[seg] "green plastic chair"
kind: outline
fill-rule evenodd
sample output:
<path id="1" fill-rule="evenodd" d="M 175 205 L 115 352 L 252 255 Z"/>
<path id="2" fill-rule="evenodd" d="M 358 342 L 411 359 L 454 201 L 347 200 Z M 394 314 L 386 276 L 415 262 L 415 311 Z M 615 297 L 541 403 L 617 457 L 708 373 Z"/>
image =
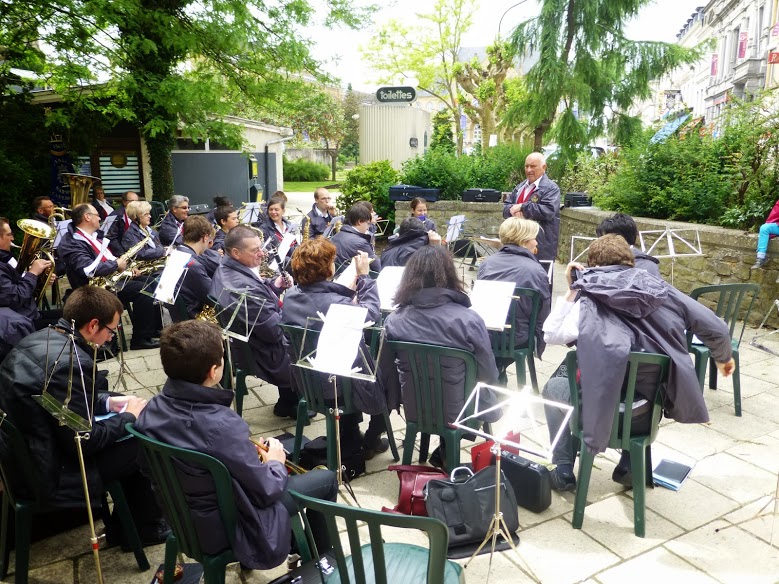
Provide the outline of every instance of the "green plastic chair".
<path id="1" fill-rule="evenodd" d="M 530 373 L 531 383 L 535 393 L 539 392 L 535 366 L 535 331 L 541 303 L 541 296 L 537 290 L 527 288 L 515 287 L 514 296 L 520 297 L 513 300 L 511 304 L 507 320 L 508 327 L 501 331 L 489 331 L 493 353 L 496 358 L 504 358 L 513 359 L 515 363 L 518 387 L 523 387 L 526 383 L 526 375 L 525 362 Z M 527 345 L 523 347 L 515 347 L 515 321 L 518 302 L 525 297 L 529 298 L 531 302 L 531 314 L 528 325 L 529 332 Z M 507 380 L 504 372 L 500 381 L 504 384 Z"/>
<path id="2" fill-rule="evenodd" d="M 236 413 L 240 416 L 242 415 L 244 397 L 249 394 L 246 382 L 246 377 L 250 374 L 248 370 L 238 367 L 236 363 L 235 356 L 236 351 L 240 352 L 244 363 L 252 364 L 251 350 L 248 344 L 237 339 L 228 338 L 226 342 L 230 344 L 231 352 L 227 351 L 225 346 L 223 375 L 221 383 L 223 388 L 233 390 L 235 394 L 234 399 L 234 405 Z"/>
<path id="3" fill-rule="evenodd" d="M 662 386 L 667 382 L 670 360 L 667 355 L 639 352 L 631 352 L 628 360 L 627 387 L 623 403 L 632 404 L 634 400 L 637 374 L 640 365 L 656 365 L 660 367 L 656 382 L 656 395 L 652 410 L 652 420 L 650 433 L 646 435 L 631 435 L 632 418 L 621 414 L 618 405 L 614 413 L 608 447 L 630 452 L 631 469 L 633 475 L 634 531 L 637 537 L 645 537 L 645 506 L 646 486 L 653 487 L 653 482 L 650 446 L 656 439 L 662 414 Z M 574 409 L 570 424 L 574 436 L 578 439 L 580 444 L 579 474 L 576 490 L 572 526 L 578 530 L 582 527 L 587 499 L 587 494 L 595 455 L 589 452 L 585 444 L 581 424 L 581 408 L 580 389 L 577 380 L 578 363 L 576 349 L 567 354 L 566 360 L 570 383 L 571 403 Z"/>
<path id="4" fill-rule="evenodd" d="M 729 328 L 733 356 L 736 366 L 733 376 L 733 384 L 735 415 L 740 417 L 742 413 L 741 408 L 741 397 L 739 355 L 739 347 L 749 315 L 760 288 L 758 284 L 746 283 L 736 283 L 695 288 L 690 294 L 691 299 L 699 300 L 701 295 L 717 302 L 714 310 L 717 315 L 725 321 Z M 699 343 L 694 343 L 692 333 L 688 331 L 688 351 L 694 355 L 695 361 L 695 366 L 701 390 L 703 392 L 707 360 L 709 364 L 709 389 L 717 389 L 717 375 L 718 371 L 707 347 Z M 742 318 L 740 329 L 737 331 L 739 317 Z M 742 307 L 747 302 L 745 310 L 742 315 Z"/>
<path id="5" fill-rule="evenodd" d="M 465 366 L 465 375 L 463 381 L 463 404 L 467 399 L 475 386 L 478 368 L 475 356 L 468 351 L 441 346 L 388 340 L 385 344 L 394 356 L 405 354 L 409 365 L 416 403 L 417 420 L 412 420 L 407 414 L 404 444 L 403 464 L 411 464 L 417 432 L 422 434 L 420 445 L 420 462 L 425 462 L 427 458 L 430 433 L 444 438 L 446 450 L 446 465 L 448 472 L 460 464 L 460 441 L 464 432 L 450 426 L 445 419 L 443 403 L 444 387 L 441 364 L 442 358 L 452 358 L 462 360 Z M 480 423 L 474 419 L 472 427 L 477 427 Z"/>
<path id="6" fill-rule="evenodd" d="M 463 567 L 447 559 L 448 533 L 447 527 L 438 519 L 380 512 L 342 505 L 305 496 L 291 491 L 292 496 L 300 505 L 318 512 L 324 517 L 336 562 L 335 571 L 326 578 L 328 582 L 371 584 L 386 584 L 390 581 L 408 584 L 452 584 L 465 582 Z M 429 549 L 406 543 L 386 543 L 381 529 L 387 527 L 424 531 L 428 537 Z M 315 557 L 320 557 L 305 517 L 309 550 L 306 555 L 311 555 L 311 548 Z M 344 544 L 339 536 L 339 523 L 345 523 L 349 555 L 345 551 Z M 367 525 L 370 543 L 362 545 L 359 529 L 361 523 Z"/>
<path id="7" fill-rule="evenodd" d="M 337 470 L 336 433 L 336 420 L 331 406 L 325 401 L 322 391 L 322 379 L 327 375 L 312 369 L 297 367 L 293 365 L 293 372 L 304 394 L 299 401 L 294 446 L 292 456 L 293 462 L 298 462 L 302 445 L 304 426 L 310 423 L 307 413 L 309 409 L 325 416 L 326 422 L 327 450 L 327 465 L 330 470 Z M 292 349 L 293 363 L 301 358 L 300 352 L 305 334 L 305 351 L 310 354 L 315 348 L 320 332 L 291 325 L 280 325 Z M 360 412 L 353 403 L 351 378 L 336 375 L 337 386 L 341 391 L 339 398 L 339 408 L 342 415 Z M 394 438 L 389 411 L 383 413 L 392 456 L 396 462 L 400 459 Z"/>
<path id="8" fill-rule="evenodd" d="M 0 440 L 3 444 L 0 460 L 0 472 L 4 487 L 2 497 L 2 516 L 0 527 L 0 579 L 5 579 L 8 573 L 11 543 L 8 532 L 12 512 L 15 520 L 15 566 L 14 583 L 19 584 L 26 584 L 28 580 L 32 521 L 34 516 L 48 513 L 68 507 L 52 505 L 42 490 L 43 481 L 34 466 L 24 438 L 16 427 L 9 421 L 4 412 L 0 412 Z M 123 532 L 133 551 L 139 568 L 145 571 L 150 567 L 128 506 L 121 484 L 117 480 L 106 485 L 106 491 L 110 494 L 117 512 Z"/>

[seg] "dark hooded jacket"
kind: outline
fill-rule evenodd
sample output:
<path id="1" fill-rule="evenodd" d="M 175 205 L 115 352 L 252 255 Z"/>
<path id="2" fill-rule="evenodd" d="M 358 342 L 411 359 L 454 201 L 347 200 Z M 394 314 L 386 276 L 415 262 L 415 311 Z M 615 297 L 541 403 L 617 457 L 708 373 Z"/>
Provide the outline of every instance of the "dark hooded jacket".
<path id="1" fill-rule="evenodd" d="M 159 230 L 159 236 L 160 240 L 164 246 L 169 246 L 174 243 L 177 245 L 183 243 L 182 228 L 183 222 L 179 222 L 173 214 L 172 212 L 168 212 L 160 223 Z"/>
<path id="2" fill-rule="evenodd" d="M 429 243 L 429 238 L 426 232 L 411 230 L 394 238 L 389 241 L 388 246 L 382 253 L 381 258 L 381 267 L 394 266 L 404 267 L 412 254 L 419 249 Z"/>
<path id="3" fill-rule="evenodd" d="M 123 205 L 119 205 L 110 216 L 116 216 L 116 219 L 112 223 L 109 230 L 106 234 L 106 237 L 110 239 L 109 248 L 113 254 L 117 257 L 124 253 L 124 249 L 122 246 L 122 239 L 123 235 L 127 229 L 126 218 L 126 207 Z"/>
<path id="4" fill-rule="evenodd" d="M 70 372 L 70 345 L 67 334 L 60 331 L 71 332 L 69 323 L 62 318 L 57 325 L 58 330 L 47 328 L 31 334 L 19 342 L 0 365 L 0 407 L 25 438 L 34 466 L 41 476 L 41 484 L 45 494 L 54 503 L 84 506 L 84 500 L 73 430 L 59 424 L 32 396 L 41 394 L 48 374 L 50 378 L 47 392 L 61 403 L 65 403 Z M 73 376 L 73 383 L 68 409 L 85 419 L 107 413 L 108 384 L 105 371 L 100 371 L 94 382 L 95 402 L 92 410 L 93 366 L 93 351 L 76 330 L 74 362 L 80 363 L 82 374 L 76 366 Z M 90 438 L 82 442 L 91 493 L 98 497 L 102 490 L 98 471 L 93 459 L 94 455 L 112 447 L 117 440 L 126 435 L 125 424 L 136 420 L 133 414 L 125 412 L 101 421 L 93 422 Z"/>
<path id="5" fill-rule="evenodd" d="M 376 282 L 365 276 L 358 279 L 356 291 L 334 282 L 325 281 L 303 286 L 297 286 L 289 290 L 285 295 L 282 316 L 282 323 L 303 327 L 307 326 L 307 317 L 316 317 L 318 311 L 326 314 L 331 304 L 344 304 L 361 306 L 368 309 L 367 320 L 378 324 L 380 317 L 380 304 Z M 351 381 L 354 403 L 360 411 L 371 415 L 383 413 L 387 409 L 399 408 L 399 392 L 390 397 L 386 395 L 383 381 L 380 374 L 375 382 L 357 379 Z M 328 380 L 328 375 L 322 374 L 323 395 L 327 398 L 333 398 L 332 384 Z M 370 366 L 374 367 L 368 346 L 363 341 L 362 346 L 363 354 L 368 357 Z M 363 368 L 362 358 L 358 355 L 354 365 Z M 352 300 L 356 295 L 356 303 Z M 299 348 L 291 348 L 297 352 Z"/>
<path id="6" fill-rule="evenodd" d="M 240 308 L 231 330 L 244 335 L 248 327 L 252 329 L 249 344 L 252 362 L 245 364 L 243 351 L 234 350 L 233 355 L 237 363 L 265 381 L 281 387 L 291 387 L 290 362 L 287 350 L 287 342 L 279 325 L 281 321 L 281 310 L 276 288 L 272 285 L 270 280 L 262 280 L 250 269 L 231 257 L 225 257 L 215 273 L 212 283 L 211 295 L 225 310 L 220 313 L 220 323 L 225 326 L 235 310 L 239 297 L 233 290 L 246 291 L 258 298 L 246 297 L 246 309 Z M 250 323 L 245 321 L 248 314 Z"/>
<path id="7" fill-rule="evenodd" d="M 308 234 L 310 239 L 323 235 L 334 217 L 330 215 L 320 216 L 316 209 L 316 204 L 313 204 L 310 212 L 305 216 L 301 225 L 301 229 L 305 230 L 305 225 L 308 224 Z"/>
<path id="8" fill-rule="evenodd" d="M 177 250 L 188 254 L 192 257 L 186 266 L 187 270 L 179 290 L 179 296 L 184 304 L 189 318 L 194 319 L 209 300 L 212 284 L 212 280 L 208 275 L 201 259 L 193 249 L 184 243 L 183 245 L 178 246 Z M 171 317 L 176 323 L 184 319 L 177 310 L 171 310 Z"/>
<path id="9" fill-rule="evenodd" d="M 63 236 L 58 248 L 58 254 L 64 264 L 70 285 L 75 289 L 88 284 L 91 277 L 112 275 L 118 268 L 116 260 L 108 260 L 98 263 L 90 274 L 86 271 L 93 263 L 97 257 L 97 253 L 87 239 L 70 223 L 68 227 L 68 232 Z M 100 241 L 104 240 L 102 231 L 97 231 L 96 235 Z"/>
<path id="10" fill-rule="evenodd" d="M 522 207 L 523 218 L 536 221 L 542 227 L 537 236 L 538 250 L 538 260 L 555 260 L 557 255 L 560 223 L 560 190 L 557 184 L 544 174 L 541 178 L 536 189 Z M 504 202 L 503 217 L 507 218 L 511 216 L 510 210 L 517 200 L 528 181 L 524 181 L 517 185 Z"/>
<path id="11" fill-rule="evenodd" d="M 635 267 L 646 270 L 649 273 L 658 278 L 662 278 L 659 269 L 659 260 L 656 258 L 643 252 L 631 246 L 631 250 L 635 259 Z"/>
<path id="12" fill-rule="evenodd" d="M 513 244 L 506 244 L 498 252 L 484 259 L 479 267 L 478 279 L 498 281 L 513 281 L 517 287 L 530 288 L 538 291 L 542 297 L 536 323 L 535 337 L 536 341 L 536 352 L 540 358 L 546 347 L 543 336 L 543 323 L 549 315 L 551 306 L 551 291 L 546 271 L 531 252 L 526 248 Z M 515 323 L 515 346 L 520 347 L 526 347 L 528 342 L 528 329 L 532 303 L 530 299 L 524 297 L 518 300 Z"/>
<path id="13" fill-rule="evenodd" d="M 151 227 L 149 227 L 152 237 L 134 256 L 134 259 L 144 261 L 155 260 L 164 256 L 165 250 L 156 231 Z M 137 223 L 133 221 L 122 237 L 122 246 L 125 251 L 139 243 L 147 236 Z M 151 243 L 154 244 L 153 248 Z"/>
<path id="14" fill-rule="evenodd" d="M 231 476 L 236 509 L 236 525 L 233 552 L 243 566 L 253 569 L 270 569 L 282 563 L 290 550 L 290 517 L 281 500 L 287 485 L 287 472 L 283 464 L 277 461 L 262 463 L 252 442 L 248 424 L 230 408 L 234 395 L 232 391 L 206 387 L 181 380 L 168 379 L 161 393 L 151 399 L 136 423 L 138 430 L 150 437 L 178 447 L 194 450 L 212 456 L 224 464 Z M 216 554 L 226 549 L 229 545 L 218 509 L 215 487 L 209 474 L 203 469 L 183 464 L 179 475 L 203 553 Z"/>
<path id="15" fill-rule="evenodd" d="M 693 423 L 708 422 L 709 416 L 687 348 L 686 331 L 691 331 L 708 347 L 715 362 L 728 362 L 732 356 L 728 326 L 714 312 L 644 270 L 622 266 L 608 266 L 588 270 L 572 285 L 572 289 L 581 290 L 579 328 L 577 345 L 582 397 L 582 420 L 585 443 L 591 452 L 602 452 L 607 446 L 614 412 L 620 397 L 627 367 L 627 356 L 632 351 L 643 351 L 668 355 L 671 359 L 668 382 L 664 394 L 664 411 L 666 416 L 680 422 Z M 653 386 L 656 368 L 650 367 L 640 372 L 636 392 L 650 401 L 654 401 Z"/>
<path id="16" fill-rule="evenodd" d="M 0 363 L 10 351 L 12 347 L 25 337 L 35 331 L 35 328 L 32 320 L 20 315 L 11 309 L 6 307 L 0 307 Z"/>
<path id="17" fill-rule="evenodd" d="M 351 261 L 361 251 L 366 252 L 371 259 L 377 257 L 371 244 L 372 238 L 370 232 L 364 234 L 360 232 L 351 225 L 344 224 L 338 233 L 331 237 L 331 242 L 335 245 L 337 250 L 336 259 L 336 267 L 339 267 L 346 263 Z M 370 270 L 377 272 L 381 270 L 382 263 L 378 258 L 371 262 Z"/>
<path id="18" fill-rule="evenodd" d="M 8 251 L 0 250 L 0 307 L 6 307 L 31 320 L 38 319 L 39 313 L 33 296 L 39 277 L 28 271 L 20 275 L 16 268 L 11 266 L 9 262 L 13 255 Z"/>
<path id="19" fill-rule="evenodd" d="M 474 354 L 478 364 L 477 381 L 495 385 L 498 379 L 498 373 L 487 329 L 481 317 L 470 308 L 470 299 L 464 294 L 455 290 L 440 288 L 426 288 L 418 291 L 409 305 L 401 306 L 385 319 L 385 332 L 387 340 L 402 341 L 429 344 L 466 350 Z M 464 405 L 464 379 L 465 371 L 463 362 L 455 358 L 442 358 L 442 376 L 443 380 L 445 416 L 447 422 L 453 422 Z M 408 420 L 416 420 L 416 401 L 414 397 L 415 388 L 407 359 L 400 354 L 396 360 L 405 413 Z M 490 422 L 499 419 L 501 412 L 497 410 L 483 421 Z M 490 393 L 486 404 L 482 403 L 482 410 L 493 404 L 494 394 Z M 386 350 L 382 358 L 390 353 Z"/>

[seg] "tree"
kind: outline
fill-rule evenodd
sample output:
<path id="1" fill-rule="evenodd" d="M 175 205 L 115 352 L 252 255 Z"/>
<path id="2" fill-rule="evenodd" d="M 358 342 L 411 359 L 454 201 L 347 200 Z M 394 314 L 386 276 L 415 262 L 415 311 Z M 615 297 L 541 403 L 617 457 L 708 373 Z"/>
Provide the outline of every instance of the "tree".
<path id="1" fill-rule="evenodd" d="M 289 119 L 293 128 L 300 133 L 306 132 L 312 140 L 321 140 L 331 158 L 332 181 L 336 181 L 337 161 L 340 149 L 347 132 L 347 125 L 342 103 L 323 91 L 312 92 L 310 86 L 308 90 L 309 95 L 300 105 L 298 111 Z"/>
<path id="2" fill-rule="evenodd" d="M 343 102 L 343 106 L 345 129 L 345 133 L 341 147 L 341 152 L 347 157 L 358 163 L 359 157 L 359 112 L 360 98 L 353 90 L 351 84 L 349 84 Z"/>
<path id="3" fill-rule="evenodd" d="M 587 145 L 590 139 L 603 133 L 610 122 L 613 133 L 624 136 L 626 127 L 635 128 L 635 119 L 625 113 L 634 100 L 650 97 L 649 81 L 681 65 L 697 61 L 702 53 L 697 49 L 688 49 L 669 43 L 629 40 L 623 35 L 624 24 L 652 0 L 542 0 L 540 14 L 519 24 L 512 34 L 511 42 L 517 51 L 527 54 L 538 54 L 538 60 L 526 74 L 527 96 L 508 110 L 506 117 L 510 125 L 528 124 L 533 130 L 535 150 L 540 150 L 546 133 L 552 128 L 565 158 L 572 158 L 577 146 Z"/>
<path id="4" fill-rule="evenodd" d="M 450 113 L 453 120 L 460 120 L 460 102 L 455 70 L 461 47 L 462 36 L 471 26 L 477 0 L 436 0 L 432 12 L 415 14 L 418 25 L 409 26 L 394 20 L 385 25 L 362 52 L 365 59 L 369 61 L 376 70 L 384 72 L 379 82 L 392 84 L 399 78 L 416 77 L 417 87 L 439 99 Z M 456 124 L 457 153 L 461 154 L 463 140 L 462 131 Z"/>
<path id="5" fill-rule="evenodd" d="M 232 147 L 241 148 L 240 128 L 223 121 L 222 117 L 233 112 L 232 102 L 224 97 L 239 94 L 259 108 L 275 109 L 294 95 L 301 83 L 299 73 L 305 72 L 318 77 L 318 64 L 309 52 L 310 41 L 301 36 L 299 29 L 316 21 L 328 26 L 343 24 L 356 28 L 366 16 L 370 9 L 355 8 L 351 0 L 321 0 L 316 5 L 298 0 L 230 2 L 215 0 L 21 0 L 0 3 L 0 46 L 9 48 L 4 66 L 15 67 L 15 62 L 34 61 L 38 43 L 51 48 L 45 59 L 38 57 L 36 70 L 67 100 L 82 100 L 90 108 L 119 120 L 128 120 L 136 126 L 149 148 L 154 198 L 163 199 L 173 195 L 170 153 L 178 130 L 195 139 L 213 138 Z"/>
<path id="6" fill-rule="evenodd" d="M 453 121 L 449 111 L 445 109 L 437 111 L 433 116 L 432 121 L 432 136 L 430 146 L 430 150 L 443 150 L 452 153 L 455 151 L 455 146 L 452 129 Z"/>

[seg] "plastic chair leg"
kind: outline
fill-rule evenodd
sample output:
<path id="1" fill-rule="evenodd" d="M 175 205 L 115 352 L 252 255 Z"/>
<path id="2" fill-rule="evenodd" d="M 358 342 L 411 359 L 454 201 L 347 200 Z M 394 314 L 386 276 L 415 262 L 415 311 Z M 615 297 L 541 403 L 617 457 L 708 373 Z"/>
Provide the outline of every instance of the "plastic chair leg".
<path id="1" fill-rule="evenodd" d="M 235 410 L 238 415 L 242 416 L 243 403 L 244 397 L 249 393 L 246 384 L 246 372 L 239 369 L 236 373 L 235 403 Z"/>
<path id="2" fill-rule="evenodd" d="M 703 393 L 705 383 L 706 369 L 708 358 L 708 349 L 705 353 L 699 349 L 691 351 L 694 355 L 694 364 L 697 375 L 700 388 Z"/>
<path id="3" fill-rule="evenodd" d="M 717 374 L 718 372 L 713 358 L 709 358 L 709 385 L 710 389 L 717 390 Z"/>
<path id="4" fill-rule="evenodd" d="M 307 403 L 305 399 L 301 398 L 298 403 L 297 410 L 297 415 L 295 435 L 292 457 L 292 462 L 299 463 L 300 455 L 302 445 L 303 431 L 305 425 L 308 420 L 307 411 Z"/>
<path id="5" fill-rule="evenodd" d="M 525 365 L 524 356 L 520 354 L 515 354 L 515 364 L 517 379 L 517 388 L 522 389 L 526 384 L 526 370 Z"/>
<path id="6" fill-rule="evenodd" d="M 122 486 L 118 481 L 114 481 L 106 486 L 106 490 L 109 492 L 114 503 L 114 507 L 118 514 L 124 535 L 132 550 L 139 568 L 144 571 L 149 569 L 150 565 L 143 549 L 142 543 L 137 531 L 136 526 L 130 512 Z"/>
<path id="7" fill-rule="evenodd" d="M 579 473 L 575 495 L 574 510 L 572 520 L 572 528 L 579 529 L 582 527 L 585 509 L 587 501 L 587 496 L 594 458 L 594 455 L 589 452 L 583 442 L 580 452 L 579 469 Z"/>
<path id="8" fill-rule="evenodd" d="M 171 533 L 168 537 L 166 543 L 164 561 L 164 571 L 163 584 L 174 584 L 174 575 L 178 545 L 175 536 Z"/>
<path id="9" fill-rule="evenodd" d="M 227 567 L 220 562 L 218 563 L 206 559 L 203 563 L 204 573 L 204 584 L 225 584 L 225 568 Z"/>
<path id="10" fill-rule="evenodd" d="M 389 412 L 385 412 L 384 415 L 385 426 L 392 456 L 394 461 L 398 462 L 400 459 L 390 419 L 390 415 Z"/>
<path id="11" fill-rule="evenodd" d="M 28 584 L 29 559 L 31 531 L 32 513 L 29 507 L 17 505 L 15 511 L 15 565 L 14 584 Z"/>
<path id="12" fill-rule="evenodd" d="M 414 446 L 416 438 L 417 428 L 417 424 L 413 422 L 407 422 L 405 437 L 403 443 L 403 447 L 404 451 L 402 459 L 402 464 L 407 465 L 411 464 L 414 451 Z"/>
<path id="13" fill-rule="evenodd" d="M 642 442 L 631 442 L 630 451 L 631 468 L 633 475 L 633 493 L 634 515 L 634 532 L 637 537 L 645 537 L 645 509 L 646 487 L 646 465 L 645 454 L 646 448 Z"/>
<path id="14" fill-rule="evenodd" d="M 527 362 L 531 380 L 531 384 L 535 393 L 539 395 L 539 389 L 537 379 L 534 359 L 535 359 L 533 352 L 529 351 L 527 357 Z"/>
<path id="15" fill-rule="evenodd" d="M 739 353 L 736 348 L 733 352 L 733 357 L 735 362 L 736 368 L 733 374 L 733 386 L 734 398 L 735 416 L 741 417 L 742 413 L 741 406 L 741 399 L 740 376 Z"/>
<path id="16" fill-rule="evenodd" d="M 460 437 L 459 435 L 455 437 L 447 436 L 446 439 L 446 472 L 451 473 L 452 470 L 460 465 Z"/>
<path id="17" fill-rule="evenodd" d="M 428 459 L 429 450 L 430 434 L 423 432 L 420 437 L 420 455 L 419 459 L 420 463 L 425 463 Z"/>
<path id="18" fill-rule="evenodd" d="M 10 556 L 10 542 L 8 536 L 8 529 L 11 513 L 11 504 L 7 495 L 3 493 L 0 503 L 2 506 L 2 517 L 0 525 L 0 581 L 7 576 Z"/>

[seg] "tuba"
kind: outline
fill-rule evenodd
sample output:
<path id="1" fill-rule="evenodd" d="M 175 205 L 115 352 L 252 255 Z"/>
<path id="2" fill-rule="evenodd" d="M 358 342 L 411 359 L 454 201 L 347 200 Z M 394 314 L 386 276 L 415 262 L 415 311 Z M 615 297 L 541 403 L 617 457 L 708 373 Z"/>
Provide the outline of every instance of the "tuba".
<path id="1" fill-rule="evenodd" d="M 71 209 L 81 204 L 89 202 L 89 195 L 93 182 L 102 180 L 100 178 L 91 176 L 72 173 L 61 173 L 61 176 L 66 177 L 69 182 L 71 198 Z"/>
<path id="2" fill-rule="evenodd" d="M 20 252 L 16 270 L 21 274 L 28 270 L 32 263 L 37 259 L 45 259 L 51 262 L 51 266 L 39 276 L 33 295 L 36 305 L 41 300 L 55 267 L 54 259 L 48 248 L 53 242 L 57 231 L 49 225 L 40 221 L 29 219 L 19 219 L 17 223 L 18 228 L 25 233 Z"/>

